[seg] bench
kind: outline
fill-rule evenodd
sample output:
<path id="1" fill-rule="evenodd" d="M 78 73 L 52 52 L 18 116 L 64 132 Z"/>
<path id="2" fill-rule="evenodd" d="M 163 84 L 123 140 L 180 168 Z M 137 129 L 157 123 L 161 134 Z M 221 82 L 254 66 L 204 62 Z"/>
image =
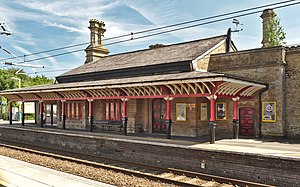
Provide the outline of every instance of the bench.
<path id="1" fill-rule="evenodd" d="M 102 130 L 108 129 L 106 130 L 111 131 L 113 130 L 113 126 L 117 126 L 119 129 L 121 131 L 123 127 L 122 122 L 123 121 L 119 121 L 103 120 L 93 120 L 93 124 L 98 125 L 102 126 L 101 127 L 101 131 Z"/>

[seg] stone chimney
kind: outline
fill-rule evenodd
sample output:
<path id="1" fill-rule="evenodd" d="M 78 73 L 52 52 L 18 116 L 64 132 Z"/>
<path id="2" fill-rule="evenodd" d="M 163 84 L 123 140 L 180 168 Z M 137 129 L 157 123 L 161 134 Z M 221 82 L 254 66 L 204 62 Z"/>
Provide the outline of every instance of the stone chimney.
<path id="1" fill-rule="evenodd" d="M 263 27 L 262 31 L 263 37 L 261 44 L 263 45 L 262 48 L 267 47 L 267 45 L 269 41 L 269 39 L 266 33 L 266 31 L 267 31 L 270 20 L 271 19 L 275 17 L 276 15 L 276 13 L 272 10 L 274 9 L 265 9 L 260 17 L 262 18 Z"/>
<path id="2" fill-rule="evenodd" d="M 108 49 L 104 47 L 104 32 L 106 31 L 104 22 L 96 20 L 97 19 L 92 19 L 89 21 L 90 25 L 88 28 L 90 29 L 90 45 L 85 49 L 86 53 L 86 59 L 85 63 L 88 63 L 95 60 L 108 55 L 109 54 L 109 50 Z"/>

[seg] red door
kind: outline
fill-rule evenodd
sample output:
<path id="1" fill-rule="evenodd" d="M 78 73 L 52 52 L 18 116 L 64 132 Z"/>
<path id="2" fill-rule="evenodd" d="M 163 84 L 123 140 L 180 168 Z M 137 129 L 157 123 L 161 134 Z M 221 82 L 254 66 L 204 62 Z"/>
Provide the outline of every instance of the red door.
<path id="1" fill-rule="evenodd" d="M 253 108 L 247 107 L 243 108 L 241 108 L 239 114 L 240 114 L 239 127 L 239 134 L 242 136 L 254 136 L 254 124 L 253 115 L 254 111 Z"/>
<path id="2" fill-rule="evenodd" d="M 163 99 L 154 99 L 152 103 L 152 132 L 155 133 L 166 133 L 166 127 L 165 123 L 166 113 L 166 101 Z"/>

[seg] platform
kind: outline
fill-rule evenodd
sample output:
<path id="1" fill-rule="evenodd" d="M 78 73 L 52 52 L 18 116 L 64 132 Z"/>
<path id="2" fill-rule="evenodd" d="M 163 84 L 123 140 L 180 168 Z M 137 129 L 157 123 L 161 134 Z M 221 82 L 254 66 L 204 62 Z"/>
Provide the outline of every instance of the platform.
<path id="1" fill-rule="evenodd" d="M 229 136 L 223 137 L 216 135 L 217 137 L 215 144 L 209 144 L 209 136 L 195 137 L 191 137 L 173 136 L 170 140 L 165 138 L 165 135 L 161 134 L 140 133 L 136 134 L 128 134 L 128 136 L 124 136 L 122 132 L 115 132 L 117 133 L 105 131 L 92 132 L 73 130 L 64 130 L 57 128 L 41 128 L 30 125 L 22 127 L 17 122 L 11 126 L 7 124 L 9 122 L 1 120 L 0 122 L 0 126 L 14 127 L 19 128 L 31 128 L 48 131 L 57 132 L 63 132 L 73 134 L 85 135 L 99 137 L 104 137 L 123 140 L 130 141 L 130 140 L 143 142 L 163 144 L 173 146 L 180 146 L 199 149 L 210 150 L 216 150 L 230 152 L 248 153 L 262 155 L 266 155 L 284 157 L 289 157 L 293 158 L 300 159 L 300 139 L 269 138 L 258 138 L 260 139 L 246 137 L 242 137 L 239 139 L 233 139 Z"/>
<path id="2" fill-rule="evenodd" d="M 164 134 L 141 133 L 135 134 L 128 133 L 128 136 L 123 135 L 122 132 L 101 131 L 95 132 L 91 132 L 80 130 L 64 130 L 57 128 L 43 128 L 27 125 L 26 126 L 1 124 L 0 127 L 0 140 L 8 140 L 28 143 L 40 146 L 44 146 L 77 152 L 82 152 L 88 154 L 95 154 L 107 158 L 119 159 L 151 165 L 163 167 L 170 167 L 180 169 L 186 169 L 192 171 L 211 174 L 255 182 L 270 184 L 278 186 L 300 186 L 300 144 L 299 140 L 280 139 L 251 139 L 247 138 L 235 139 L 228 137 L 221 137 L 217 132 L 215 144 L 209 144 L 209 136 L 195 137 L 188 137 L 172 136 L 172 139 L 167 139 Z"/>
<path id="3" fill-rule="evenodd" d="M 67 187 L 113 187 L 110 185 L 81 177 L 62 172 L 36 165 L 25 162 L 0 155 L 0 186 L 15 187 L 19 186 L 26 187 L 26 186 L 31 187 L 44 187 L 48 186 Z"/>

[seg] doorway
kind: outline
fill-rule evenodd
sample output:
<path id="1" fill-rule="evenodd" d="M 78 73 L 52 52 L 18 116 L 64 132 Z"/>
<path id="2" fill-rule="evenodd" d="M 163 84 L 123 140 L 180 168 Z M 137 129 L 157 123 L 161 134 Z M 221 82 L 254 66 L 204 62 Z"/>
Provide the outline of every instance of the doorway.
<path id="1" fill-rule="evenodd" d="M 57 126 L 57 104 L 46 104 L 45 117 L 45 125 L 50 126 Z"/>
<path id="2" fill-rule="evenodd" d="M 249 107 L 243 107 L 245 108 L 240 108 L 239 113 L 240 114 L 239 119 L 239 134 L 242 136 L 254 136 L 254 119 L 253 121 L 254 115 L 254 109 Z"/>
<path id="3" fill-rule="evenodd" d="M 166 117 L 166 101 L 163 99 L 154 99 L 152 102 L 152 132 L 155 133 L 161 133 L 166 134 L 166 127 L 165 123 Z"/>

